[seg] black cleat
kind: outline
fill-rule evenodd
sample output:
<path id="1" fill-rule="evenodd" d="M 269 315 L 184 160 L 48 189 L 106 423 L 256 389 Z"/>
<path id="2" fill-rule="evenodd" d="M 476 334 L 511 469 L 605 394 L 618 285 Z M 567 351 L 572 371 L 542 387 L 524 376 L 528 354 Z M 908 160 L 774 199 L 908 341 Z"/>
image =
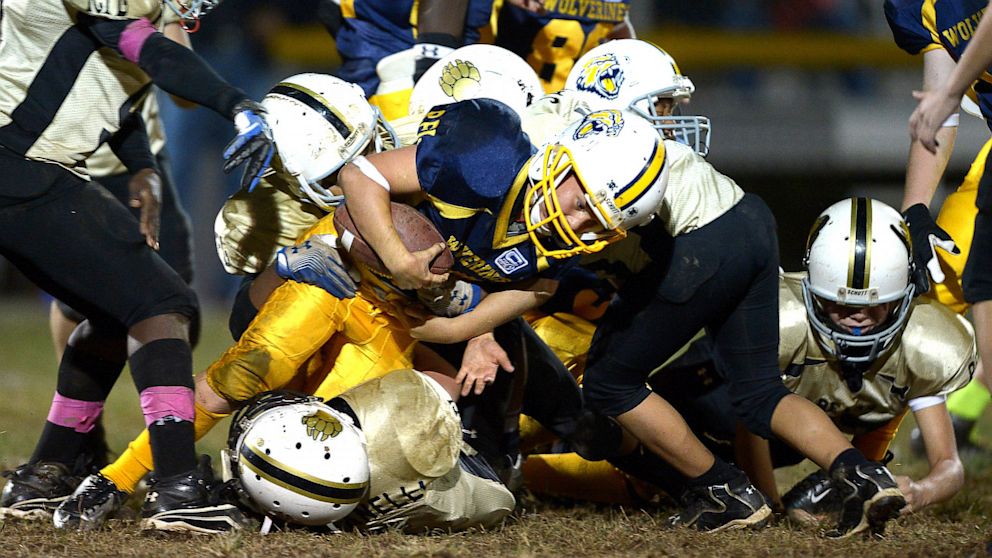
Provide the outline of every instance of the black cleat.
<path id="1" fill-rule="evenodd" d="M 668 522 L 672 526 L 685 526 L 707 532 L 715 532 L 727 529 L 758 528 L 764 527 L 772 515 L 772 511 L 761 492 L 755 488 L 742 471 L 736 478 L 726 484 L 689 488 L 682 497 L 685 508 L 682 512 L 671 517 Z"/>
<path id="2" fill-rule="evenodd" d="M 31 520 L 49 520 L 55 508 L 70 495 L 80 481 L 79 477 L 73 476 L 67 466 L 61 463 L 43 461 L 23 465 L 12 471 L 5 472 L 4 476 L 9 478 L 0 495 L 0 519 L 13 518 Z"/>
<path id="3" fill-rule="evenodd" d="M 901 510 L 906 504 L 904 497 L 892 475 L 880 462 L 869 462 L 861 465 L 839 467 L 831 476 L 834 490 L 838 492 L 840 500 L 840 518 L 837 526 L 825 535 L 830 538 L 846 538 L 869 529 L 872 534 L 883 534 L 886 522 L 899 516 Z"/>
<path id="4" fill-rule="evenodd" d="M 194 471 L 185 474 L 154 480 L 151 484 L 142 507 L 142 529 L 151 529 L 169 531 L 180 531 L 201 534 L 220 534 L 239 530 L 248 526 L 249 522 L 236 506 L 222 497 L 222 484 L 215 481 L 211 470 L 209 457 L 204 456 Z"/>
<path id="5" fill-rule="evenodd" d="M 781 498 L 788 518 L 800 524 L 807 525 L 817 525 L 829 519 L 836 519 L 839 515 L 842 507 L 838 489 L 834 488 L 831 479 L 821 470 L 816 470 L 794 486 Z"/>
<path id="6" fill-rule="evenodd" d="M 122 507 L 127 498 L 128 494 L 118 489 L 117 485 L 103 475 L 98 473 L 86 477 L 71 495 L 58 506 L 53 515 L 53 521 L 56 528 L 63 529 L 94 530 L 99 529 L 116 512 Z"/>

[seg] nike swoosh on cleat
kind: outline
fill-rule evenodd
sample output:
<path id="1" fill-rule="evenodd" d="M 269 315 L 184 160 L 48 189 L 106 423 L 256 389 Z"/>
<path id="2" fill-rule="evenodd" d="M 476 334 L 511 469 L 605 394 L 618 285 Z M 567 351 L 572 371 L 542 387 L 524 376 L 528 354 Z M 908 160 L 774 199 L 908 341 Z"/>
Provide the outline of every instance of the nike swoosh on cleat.
<path id="1" fill-rule="evenodd" d="M 832 488 L 828 488 L 828 489 L 819 494 L 815 494 L 810 497 L 811 502 L 815 504 L 820 502 L 824 498 L 832 491 Z"/>

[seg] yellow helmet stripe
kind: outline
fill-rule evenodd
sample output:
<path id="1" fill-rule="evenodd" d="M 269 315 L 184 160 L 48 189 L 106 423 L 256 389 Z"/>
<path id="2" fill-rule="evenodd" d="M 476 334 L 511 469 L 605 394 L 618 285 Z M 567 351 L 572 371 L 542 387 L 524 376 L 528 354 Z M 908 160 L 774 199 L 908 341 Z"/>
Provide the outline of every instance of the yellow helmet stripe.
<path id="1" fill-rule="evenodd" d="M 659 136 L 655 139 L 654 150 L 648 159 L 648 163 L 642 170 L 630 183 L 619 190 L 620 194 L 615 197 L 614 202 L 621 211 L 638 200 L 641 196 L 645 194 L 657 180 L 661 173 L 665 162 L 665 150 L 664 145 Z"/>

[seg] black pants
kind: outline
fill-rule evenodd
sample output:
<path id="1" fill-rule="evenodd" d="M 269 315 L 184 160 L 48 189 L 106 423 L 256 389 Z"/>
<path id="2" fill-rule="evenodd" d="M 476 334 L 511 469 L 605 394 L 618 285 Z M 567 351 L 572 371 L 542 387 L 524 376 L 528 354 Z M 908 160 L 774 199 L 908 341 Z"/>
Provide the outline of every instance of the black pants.
<path id="1" fill-rule="evenodd" d="M 168 152 L 163 148 L 156 156 L 162 182 L 162 186 L 159 241 L 160 245 L 159 254 L 171 268 L 175 270 L 187 284 L 191 284 L 193 279 L 193 259 L 190 218 L 180 204 L 175 185 L 172 179 Z M 130 191 L 128 186 L 132 175 L 125 173 L 96 178 L 97 182 L 106 189 L 125 207 L 129 210 L 137 220 L 140 216 L 140 208 L 129 208 Z M 64 315 L 75 321 L 82 321 L 86 317 L 59 300 L 60 309 Z"/>
<path id="2" fill-rule="evenodd" d="M 180 276 L 157 254 L 146 245 L 136 220 L 127 209 L 102 187 L 84 180 L 57 165 L 27 160 L 0 147 L 0 252 L 35 284 L 90 318 L 100 321 L 109 320 L 127 327 L 154 316 L 173 312 L 192 318 L 199 312 L 196 297 Z"/>
<path id="3" fill-rule="evenodd" d="M 736 415 L 754 434 L 771 437 L 770 420 L 779 401 L 789 393 L 781 381 L 778 365 L 778 248 L 774 217 L 761 199 L 748 193 L 737 205 L 703 228 L 672 238 L 658 225 L 641 228 L 642 245 L 654 262 L 625 283 L 606 313 L 593 338 L 583 388 L 588 406 L 604 414 L 617 417 L 639 405 L 650 393 L 645 383 L 650 373 L 683 346 L 703 327 L 711 338 L 717 367 L 728 381 L 731 401 Z"/>

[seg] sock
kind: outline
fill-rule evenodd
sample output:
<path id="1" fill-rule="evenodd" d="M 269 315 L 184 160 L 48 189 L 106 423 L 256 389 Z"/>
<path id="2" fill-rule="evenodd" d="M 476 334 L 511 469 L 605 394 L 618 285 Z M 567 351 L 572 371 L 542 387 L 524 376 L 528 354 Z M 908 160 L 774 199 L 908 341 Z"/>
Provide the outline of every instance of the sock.
<path id="1" fill-rule="evenodd" d="M 952 393 L 947 400 L 947 408 L 950 414 L 959 418 L 970 421 L 976 421 L 980 418 L 990 401 L 990 394 L 981 381 L 973 380 L 963 388 Z"/>
<path id="2" fill-rule="evenodd" d="M 149 435 L 155 468 L 161 479 L 191 472 L 196 467 L 193 420 L 195 416 L 192 369 L 192 358 L 190 344 L 184 340 L 168 338 L 155 340 L 145 344 L 131 355 L 129 360 L 133 379 L 140 395 L 141 405 Z"/>
<path id="3" fill-rule="evenodd" d="M 836 470 L 843 466 L 855 466 L 868 463 L 867 458 L 858 450 L 852 447 L 839 454 L 832 463 L 829 468 L 829 472 L 830 476 L 833 476 Z"/>
<path id="4" fill-rule="evenodd" d="M 698 477 L 688 479 L 687 483 L 689 487 L 699 487 L 719 485 L 729 482 L 737 477 L 741 472 L 729 464 L 716 456 L 714 463 L 709 470 Z"/>
<path id="5" fill-rule="evenodd" d="M 100 473 L 114 483 L 118 489 L 132 494 L 143 477 L 153 469 L 152 450 L 149 439 L 149 433 L 146 429 L 134 440 L 115 462 L 103 468 Z M 219 422 L 230 415 L 213 413 L 196 404 L 195 408 L 194 437 L 199 440 Z"/>

